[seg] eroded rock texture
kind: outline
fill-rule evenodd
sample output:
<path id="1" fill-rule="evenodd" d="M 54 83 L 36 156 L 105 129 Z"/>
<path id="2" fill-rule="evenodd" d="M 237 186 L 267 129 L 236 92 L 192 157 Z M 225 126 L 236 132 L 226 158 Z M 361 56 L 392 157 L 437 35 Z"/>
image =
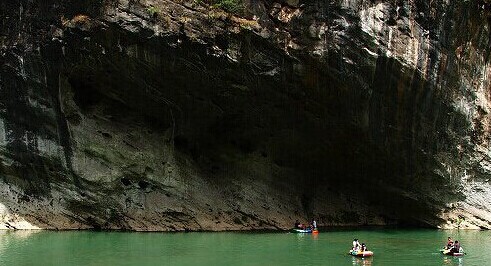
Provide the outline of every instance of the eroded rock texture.
<path id="1" fill-rule="evenodd" d="M 190 1 L 159 0 L 19 1 L 0 2 L 1 25 L 0 32 L 0 203 L 3 228 L 95 228 L 145 230 L 212 230 L 289 228 L 295 219 L 318 218 L 320 225 L 367 225 L 404 224 L 440 227 L 491 228 L 490 141 L 490 4 L 484 0 L 392 1 L 276 1 L 247 0 L 242 11 L 234 15 Z"/>

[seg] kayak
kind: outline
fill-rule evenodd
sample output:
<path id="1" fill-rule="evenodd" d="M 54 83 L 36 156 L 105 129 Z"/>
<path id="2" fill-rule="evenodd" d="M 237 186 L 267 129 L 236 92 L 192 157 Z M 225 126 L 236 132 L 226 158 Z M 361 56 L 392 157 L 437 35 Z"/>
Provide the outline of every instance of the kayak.
<path id="1" fill-rule="evenodd" d="M 308 229 L 301 229 L 293 228 L 292 231 L 294 233 L 309 233 L 316 234 L 320 232 L 316 229 L 312 230 L 310 228 Z"/>
<path id="2" fill-rule="evenodd" d="M 450 250 L 446 249 L 441 249 L 440 251 L 443 255 L 454 256 L 462 256 L 466 254 L 463 252 L 450 252 Z"/>
<path id="3" fill-rule="evenodd" d="M 358 257 L 368 257 L 373 256 L 373 252 L 371 251 L 365 251 L 363 252 L 350 250 L 349 253 L 350 255 Z"/>
<path id="4" fill-rule="evenodd" d="M 369 257 L 373 256 L 373 252 L 371 251 L 365 251 L 363 252 L 350 250 L 349 252 L 349 256 L 350 255 L 358 257 Z"/>

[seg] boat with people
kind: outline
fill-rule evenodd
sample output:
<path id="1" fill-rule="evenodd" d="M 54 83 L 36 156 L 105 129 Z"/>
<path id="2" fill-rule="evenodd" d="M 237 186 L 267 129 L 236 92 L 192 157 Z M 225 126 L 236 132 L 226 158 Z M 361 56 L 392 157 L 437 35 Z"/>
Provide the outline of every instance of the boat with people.
<path id="1" fill-rule="evenodd" d="M 307 226 L 303 224 L 302 224 L 297 220 L 294 225 L 294 227 L 292 230 L 293 233 L 297 233 L 318 234 L 319 232 L 317 228 L 317 222 L 314 220 Z"/>
<path id="2" fill-rule="evenodd" d="M 465 254 L 465 253 L 458 240 L 457 240 L 454 242 L 453 242 L 451 237 L 448 237 L 447 244 L 444 248 L 439 251 L 444 255 L 453 256 L 464 256 Z"/>
<path id="3" fill-rule="evenodd" d="M 369 257 L 373 256 L 374 253 L 373 252 L 368 250 L 366 245 L 365 244 L 365 243 L 360 244 L 358 239 L 355 238 L 353 241 L 352 245 L 352 249 L 347 253 L 350 255 L 358 257 Z"/>

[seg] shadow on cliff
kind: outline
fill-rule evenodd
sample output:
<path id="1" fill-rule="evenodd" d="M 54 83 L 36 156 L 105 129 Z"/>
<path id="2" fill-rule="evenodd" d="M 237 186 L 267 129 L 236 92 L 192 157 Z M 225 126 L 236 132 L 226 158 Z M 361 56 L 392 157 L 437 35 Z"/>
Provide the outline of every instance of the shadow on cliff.
<path id="1" fill-rule="evenodd" d="M 173 130 L 170 140 L 178 151 L 189 155 L 209 177 L 218 176 L 227 178 L 226 172 L 237 167 L 246 155 L 267 161 L 273 166 L 292 169 L 302 177 L 293 181 L 304 209 L 297 210 L 308 215 L 322 215 L 323 210 L 315 209 L 315 201 L 319 195 L 336 191 L 361 199 L 389 220 L 412 224 L 439 224 L 435 215 L 449 202 L 459 198 L 458 183 L 453 183 L 435 171 L 440 167 L 434 157 L 442 151 L 458 152 L 450 147 L 455 140 L 454 135 L 465 136 L 470 125 L 464 116 L 460 116 L 421 74 L 402 65 L 398 61 L 378 55 L 372 75 L 362 77 L 369 84 L 368 89 L 343 77 L 351 71 L 339 55 L 332 51 L 328 65 L 307 61 L 301 65 L 253 36 L 230 36 L 240 40 L 243 55 L 269 54 L 268 62 L 256 60 L 245 56 L 238 63 L 207 55 L 207 47 L 185 40 L 176 49 L 170 45 L 175 39 L 152 39 L 143 41 L 141 36 L 121 32 L 116 28 L 109 28 L 95 33 L 90 41 L 81 40 L 76 33 L 71 35 L 62 74 L 67 76 L 76 104 L 86 116 L 102 105 L 107 119 L 120 123 L 128 122 L 126 109 L 139 113 L 157 131 Z M 117 36 L 126 53 L 120 53 L 104 36 Z M 273 61 L 279 70 L 276 74 L 265 74 L 265 66 Z M 100 41 L 106 49 L 104 56 L 97 52 Z M 228 41 L 216 44 L 227 50 Z M 79 60 L 82 49 L 91 51 Z M 286 176 L 270 181 L 272 186 Z M 77 123 L 76 117 L 71 123 Z"/>

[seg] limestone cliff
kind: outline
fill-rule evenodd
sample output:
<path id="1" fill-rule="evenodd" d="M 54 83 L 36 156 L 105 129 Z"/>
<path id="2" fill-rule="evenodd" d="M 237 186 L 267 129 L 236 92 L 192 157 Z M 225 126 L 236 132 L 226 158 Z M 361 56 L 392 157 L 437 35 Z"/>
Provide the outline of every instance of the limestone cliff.
<path id="1" fill-rule="evenodd" d="M 246 0 L 237 9 L 224 11 L 207 1 L 166 0 L 10 1 L 0 2 L 0 226 L 7 228 L 49 228 L 56 229 L 93 228 L 141 230 L 193 230 L 286 229 L 295 220 L 317 217 L 320 225 L 369 225 L 402 224 L 449 228 L 491 228 L 490 71 L 490 2 L 482 0 L 390 1 L 348 0 L 317 1 L 288 0 L 282 1 Z"/>

